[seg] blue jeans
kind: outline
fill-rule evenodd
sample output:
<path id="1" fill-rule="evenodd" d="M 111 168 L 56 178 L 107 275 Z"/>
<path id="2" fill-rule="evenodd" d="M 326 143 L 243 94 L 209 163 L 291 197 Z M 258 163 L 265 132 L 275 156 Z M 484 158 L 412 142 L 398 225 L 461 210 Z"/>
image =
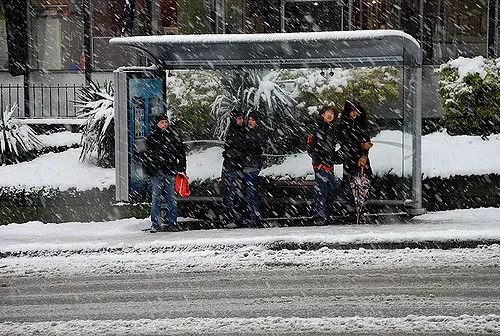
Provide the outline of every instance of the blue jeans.
<path id="1" fill-rule="evenodd" d="M 151 221 L 154 228 L 158 229 L 162 223 L 161 209 L 161 205 L 164 199 L 166 198 L 168 218 L 168 224 L 176 224 L 177 220 L 177 205 L 174 196 L 175 175 L 161 175 L 159 176 L 155 176 L 151 178 L 151 191 L 152 195 L 151 212 Z"/>
<path id="2" fill-rule="evenodd" d="M 242 221 L 243 203 L 242 201 L 243 197 L 243 172 L 240 170 L 234 170 L 223 168 L 221 176 L 224 188 L 223 189 L 223 202 L 225 210 L 223 217 L 226 224 L 233 223 L 238 224 Z"/>
<path id="3" fill-rule="evenodd" d="M 247 172 L 244 172 L 245 190 L 245 196 L 247 203 L 248 214 L 250 221 L 250 225 L 254 226 L 258 225 L 262 218 L 260 206 L 260 196 L 258 192 L 258 179 L 259 171 L 251 171 Z"/>
<path id="4" fill-rule="evenodd" d="M 335 196 L 336 183 L 335 178 L 334 171 L 328 172 L 322 169 L 318 169 L 314 169 L 315 175 L 315 184 L 314 188 L 315 194 L 315 198 L 313 214 L 314 218 L 326 219 L 331 213 Z"/>

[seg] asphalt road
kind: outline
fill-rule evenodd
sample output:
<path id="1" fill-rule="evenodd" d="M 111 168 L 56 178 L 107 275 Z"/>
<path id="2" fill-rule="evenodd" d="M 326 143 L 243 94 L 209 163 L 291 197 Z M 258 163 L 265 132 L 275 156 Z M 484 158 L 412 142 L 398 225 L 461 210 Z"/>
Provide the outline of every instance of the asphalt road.
<path id="1" fill-rule="evenodd" d="M 500 270 L 496 267 L 462 267 L 456 266 L 444 269 L 418 269 L 358 270 L 314 269 L 286 267 L 246 270 L 221 270 L 214 272 L 153 273 L 106 275 L 65 275 L 42 278 L 34 276 L 21 277 L 4 274 L 0 277 L 0 321 L 5 322 L 38 322 L 43 321 L 167 319 L 188 317 L 211 318 L 223 318 L 238 317 L 251 318 L 272 316 L 305 318 L 350 316 L 391 317 L 401 317 L 412 315 L 438 316 L 442 315 L 457 316 L 465 314 L 474 315 L 500 314 Z"/>

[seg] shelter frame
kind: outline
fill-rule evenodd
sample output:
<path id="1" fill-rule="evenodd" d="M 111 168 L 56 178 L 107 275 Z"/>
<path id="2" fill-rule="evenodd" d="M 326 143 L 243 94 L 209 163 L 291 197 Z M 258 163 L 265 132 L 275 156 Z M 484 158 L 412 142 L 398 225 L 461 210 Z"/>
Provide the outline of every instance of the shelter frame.
<path id="1" fill-rule="evenodd" d="M 422 53 L 418 42 L 411 36 L 401 31 L 391 30 L 365 30 L 363 31 L 295 33 L 257 34 L 186 35 L 140 36 L 116 38 L 110 40 L 111 44 L 131 47 L 147 55 L 156 70 L 218 70 L 229 69 L 236 70 L 255 69 L 316 68 L 339 68 L 397 66 L 403 68 L 403 102 L 404 118 L 411 117 L 411 122 L 404 125 L 404 131 L 409 132 L 412 138 L 411 153 L 411 190 L 400 200 L 375 200 L 371 202 L 386 205 L 404 205 L 409 214 L 416 215 L 426 212 L 422 205 L 421 140 L 421 130 Z M 126 151 L 128 145 L 123 134 L 127 127 L 118 116 L 123 113 L 120 108 L 124 100 L 123 96 L 125 89 L 116 84 L 115 96 L 117 120 L 115 134 L 123 140 L 116 139 L 117 152 Z M 117 200 L 128 201 L 127 191 L 122 182 L 117 184 Z M 123 181 L 125 163 L 117 162 L 117 181 Z M 402 164 L 404 173 L 404 158 Z"/>

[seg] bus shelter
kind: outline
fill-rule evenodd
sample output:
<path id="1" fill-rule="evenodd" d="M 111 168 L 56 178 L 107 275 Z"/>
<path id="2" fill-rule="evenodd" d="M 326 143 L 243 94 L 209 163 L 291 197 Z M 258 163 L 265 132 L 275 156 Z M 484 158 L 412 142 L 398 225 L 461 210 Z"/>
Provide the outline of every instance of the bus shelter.
<path id="1" fill-rule="evenodd" d="M 140 139 L 148 130 L 149 116 L 162 112 L 165 95 L 162 79 L 166 70 L 226 70 L 308 68 L 341 68 L 393 66 L 401 69 L 402 105 L 401 176 L 403 191 L 397 199 L 371 199 L 371 204 L 402 205 L 411 216 L 425 212 L 422 205 L 421 142 L 421 102 L 422 56 L 418 42 L 405 32 L 390 30 L 368 31 L 293 33 L 259 34 L 191 35 L 136 36 L 110 39 L 111 44 L 134 48 L 149 58 L 153 66 L 148 68 L 119 68 L 115 73 L 116 175 L 116 201 L 129 201 L 133 184 L 141 179 L 133 173 L 134 148 L 140 147 Z M 134 94 L 135 89 L 146 93 L 141 102 Z M 138 112 L 136 118 L 126 112 L 132 107 Z"/>

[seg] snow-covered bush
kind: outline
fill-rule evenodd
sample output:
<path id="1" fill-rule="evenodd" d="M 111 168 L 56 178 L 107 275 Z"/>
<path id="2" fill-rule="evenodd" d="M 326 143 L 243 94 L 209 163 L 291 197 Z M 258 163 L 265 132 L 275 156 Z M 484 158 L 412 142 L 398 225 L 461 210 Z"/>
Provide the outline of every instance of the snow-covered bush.
<path id="1" fill-rule="evenodd" d="M 307 118 L 307 115 L 314 114 L 325 104 L 331 104 L 337 107 L 341 111 L 346 99 L 357 99 L 363 104 L 370 114 L 374 107 L 379 104 L 396 99 L 398 95 L 399 83 L 398 70 L 391 67 L 373 68 L 331 69 L 327 71 L 321 70 L 311 70 L 307 69 L 299 70 L 289 70 L 286 77 L 294 82 L 293 96 L 296 100 L 301 102 L 297 107 L 302 116 Z"/>
<path id="2" fill-rule="evenodd" d="M 212 131 L 214 123 L 214 119 L 211 114 L 211 105 L 217 95 L 217 88 L 219 85 L 216 75 L 213 71 L 177 71 L 171 72 L 167 78 L 167 99 L 169 108 L 173 113 L 172 118 L 175 123 L 176 127 L 180 128 L 185 139 L 195 140 L 208 139 L 212 138 Z"/>
<path id="3" fill-rule="evenodd" d="M 495 60 L 480 57 L 468 58 L 460 57 L 441 66 L 436 72 L 439 77 L 439 92 L 443 101 L 445 112 L 443 119 L 443 123 L 450 135 L 476 135 L 487 136 L 493 133 L 500 133 L 500 58 Z"/>
<path id="4" fill-rule="evenodd" d="M 114 167 L 114 161 L 114 94 L 112 82 L 105 82 L 101 87 L 99 83 L 94 82 L 90 82 L 90 85 L 81 89 L 78 95 L 78 101 L 74 102 L 79 106 L 79 118 L 87 118 L 86 122 L 82 125 L 82 148 L 80 160 L 91 160 L 93 154 L 97 154 L 96 161 L 97 165 L 103 167 Z"/>
<path id="5" fill-rule="evenodd" d="M 297 128 L 300 127 L 295 117 L 295 102 L 286 89 L 281 79 L 281 71 L 259 71 L 253 70 L 238 72 L 221 72 L 220 81 L 223 92 L 216 98 L 212 106 L 212 111 L 215 118 L 215 126 L 214 135 L 220 139 L 224 138 L 230 119 L 230 112 L 234 109 L 241 110 L 244 115 L 256 110 L 260 115 L 262 124 L 269 129 L 271 149 L 275 152 L 287 151 L 291 147 L 296 147 L 292 138 L 298 135 Z"/>
<path id="6" fill-rule="evenodd" d="M 295 103 L 290 95 L 280 83 L 280 71 L 275 71 L 261 72 L 253 70 L 242 72 L 221 72 L 220 81 L 223 92 L 217 96 L 212 106 L 212 111 L 216 119 L 215 136 L 222 139 L 229 124 L 229 115 L 232 109 L 239 109 L 246 115 L 252 111 L 258 111 L 265 124 L 269 127 L 275 130 L 282 124 L 289 120 L 294 120 L 294 116 L 293 112 Z"/>
<path id="7" fill-rule="evenodd" d="M 24 154 L 25 156 L 28 152 L 40 149 L 44 146 L 38 139 L 37 136 L 30 126 L 24 124 L 19 120 L 13 117 L 14 113 L 18 108 L 18 106 L 14 105 L 3 112 L 0 122 L 0 164 L 18 163 Z"/>

